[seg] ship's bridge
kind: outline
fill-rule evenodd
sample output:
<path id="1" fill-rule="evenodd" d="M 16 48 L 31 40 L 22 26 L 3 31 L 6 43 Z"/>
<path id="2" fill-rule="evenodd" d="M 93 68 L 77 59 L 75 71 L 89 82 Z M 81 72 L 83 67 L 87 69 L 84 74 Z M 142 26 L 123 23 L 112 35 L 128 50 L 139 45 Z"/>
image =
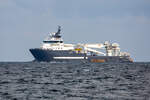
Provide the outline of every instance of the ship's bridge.
<path id="1" fill-rule="evenodd" d="M 45 41 L 44 39 L 43 43 L 63 43 L 63 41 Z"/>
<path id="2" fill-rule="evenodd" d="M 46 39 L 42 42 L 45 43 L 63 43 L 63 38 L 62 40 L 60 33 L 61 35 L 60 30 L 61 32 L 61 28 L 62 27 L 58 26 L 58 31 L 57 32 L 49 33 L 48 37 L 46 37 Z"/>
<path id="3" fill-rule="evenodd" d="M 61 38 L 60 32 L 61 30 L 59 25 L 58 30 L 57 32 L 49 33 L 47 37 L 44 39 L 42 47 L 43 49 L 56 50 L 70 50 L 74 49 L 73 46 L 73 45 L 68 44 L 64 44 L 63 41 L 62 36 Z"/>
<path id="4" fill-rule="evenodd" d="M 60 35 L 56 35 L 56 33 L 49 33 L 48 37 L 46 37 L 46 39 L 42 42 L 45 43 L 63 43 L 63 40 Z"/>

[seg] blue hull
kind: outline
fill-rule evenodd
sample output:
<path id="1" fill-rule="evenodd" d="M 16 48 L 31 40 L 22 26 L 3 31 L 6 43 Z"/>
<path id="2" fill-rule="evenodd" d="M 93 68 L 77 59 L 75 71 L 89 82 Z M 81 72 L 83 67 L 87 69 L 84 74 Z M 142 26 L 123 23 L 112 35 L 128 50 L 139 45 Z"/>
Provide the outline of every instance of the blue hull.
<path id="1" fill-rule="evenodd" d="M 35 61 L 43 61 L 47 62 L 54 61 L 82 61 L 97 62 L 132 62 L 132 59 L 130 57 L 126 56 L 87 56 L 86 54 L 82 53 L 77 53 L 74 51 L 68 50 L 64 50 L 58 51 L 48 50 L 37 48 L 33 49 L 30 49 L 30 51 L 34 57 L 35 59 Z M 69 59 L 66 58 L 71 57 L 73 57 Z M 60 58 L 61 59 L 54 59 L 56 58 Z M 73 58 L 77 58 L 78 59 L 71 59 Z M 62 60 L 61 58 L 62 56 L 63 58 Z M 81 58 L 83 59 L 80 59 Z"/>

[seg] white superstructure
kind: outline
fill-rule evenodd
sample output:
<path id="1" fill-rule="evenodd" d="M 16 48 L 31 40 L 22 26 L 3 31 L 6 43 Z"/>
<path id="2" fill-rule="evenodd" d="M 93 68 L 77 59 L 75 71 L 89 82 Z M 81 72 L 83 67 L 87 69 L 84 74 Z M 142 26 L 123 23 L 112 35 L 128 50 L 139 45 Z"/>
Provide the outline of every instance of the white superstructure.
<path id="1" fill-rule="evenodd" d="M 89 54 L 88 53 L 96 55 L 111 56 L 129 56 L 129 54 L 125 52 L 120 52 L 120 49 L 119 44 L 115 43 L 112 43 L 112 44 L 107 41 L 104 43 L 88 44 L 80 44 L 82 43 L 76 44 L 64 44 L 63 39 L 61 37 L 60 32 L 61 30 L 59 25 L 58 30 L 58 31 L 53 33 L 49 33 L 48 37 L 43 41 L 43 43 L 41 47 L 42 49 L 55 50 L 71 50 L 81 53 L 85 53 Z M 100 50 L 97 50 L 98 49 Z"/>

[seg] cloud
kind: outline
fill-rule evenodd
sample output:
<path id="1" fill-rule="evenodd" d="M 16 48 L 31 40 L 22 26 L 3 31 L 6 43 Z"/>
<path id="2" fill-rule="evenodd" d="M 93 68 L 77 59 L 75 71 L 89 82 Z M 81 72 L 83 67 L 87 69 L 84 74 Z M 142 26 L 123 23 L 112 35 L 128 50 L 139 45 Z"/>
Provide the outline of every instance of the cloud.
<path id="1" fill-rule="evenodd" d="M 53 11 L 54 15 L 58 18 L 70 18 L 74 16 L 76 16 L 86 18 L 95 18 L 101 16 L 107 16 L 116 17 L 132 15 L 135 16 L 148 16 L 150 15 L 149 11 L 150 7 L 150 1 L 146 0 L 136 0 L 136 2 L 132 0 L 108 0 L 110 1 L 102 0 L 74 0 L 76 1 L 70 0 L 66 0 L 64 1 L 56 0 L 53 6 Z M 56 5 L 57 3 L 57 7 Z"/>

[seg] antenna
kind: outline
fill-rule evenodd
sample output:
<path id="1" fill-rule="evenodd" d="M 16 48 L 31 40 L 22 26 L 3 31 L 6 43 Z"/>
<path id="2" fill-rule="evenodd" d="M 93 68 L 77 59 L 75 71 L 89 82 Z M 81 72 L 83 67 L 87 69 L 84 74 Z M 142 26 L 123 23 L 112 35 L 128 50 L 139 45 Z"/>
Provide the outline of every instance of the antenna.
<path id="1" fill-rule="evenodd" d="M 61 30 L 61 26 L 58 25 L 58 32 L 57 30 L 56 35 L 59 35 Z"/>
<path id="2" fill-rule="evenodd" d="M 61 26 L 58 25 L 58 30 L 55 34 L 56 37 L 60 38 L 61 37 L 60 33 L 61 35 L 60 30 L 61 32 Z"/>

